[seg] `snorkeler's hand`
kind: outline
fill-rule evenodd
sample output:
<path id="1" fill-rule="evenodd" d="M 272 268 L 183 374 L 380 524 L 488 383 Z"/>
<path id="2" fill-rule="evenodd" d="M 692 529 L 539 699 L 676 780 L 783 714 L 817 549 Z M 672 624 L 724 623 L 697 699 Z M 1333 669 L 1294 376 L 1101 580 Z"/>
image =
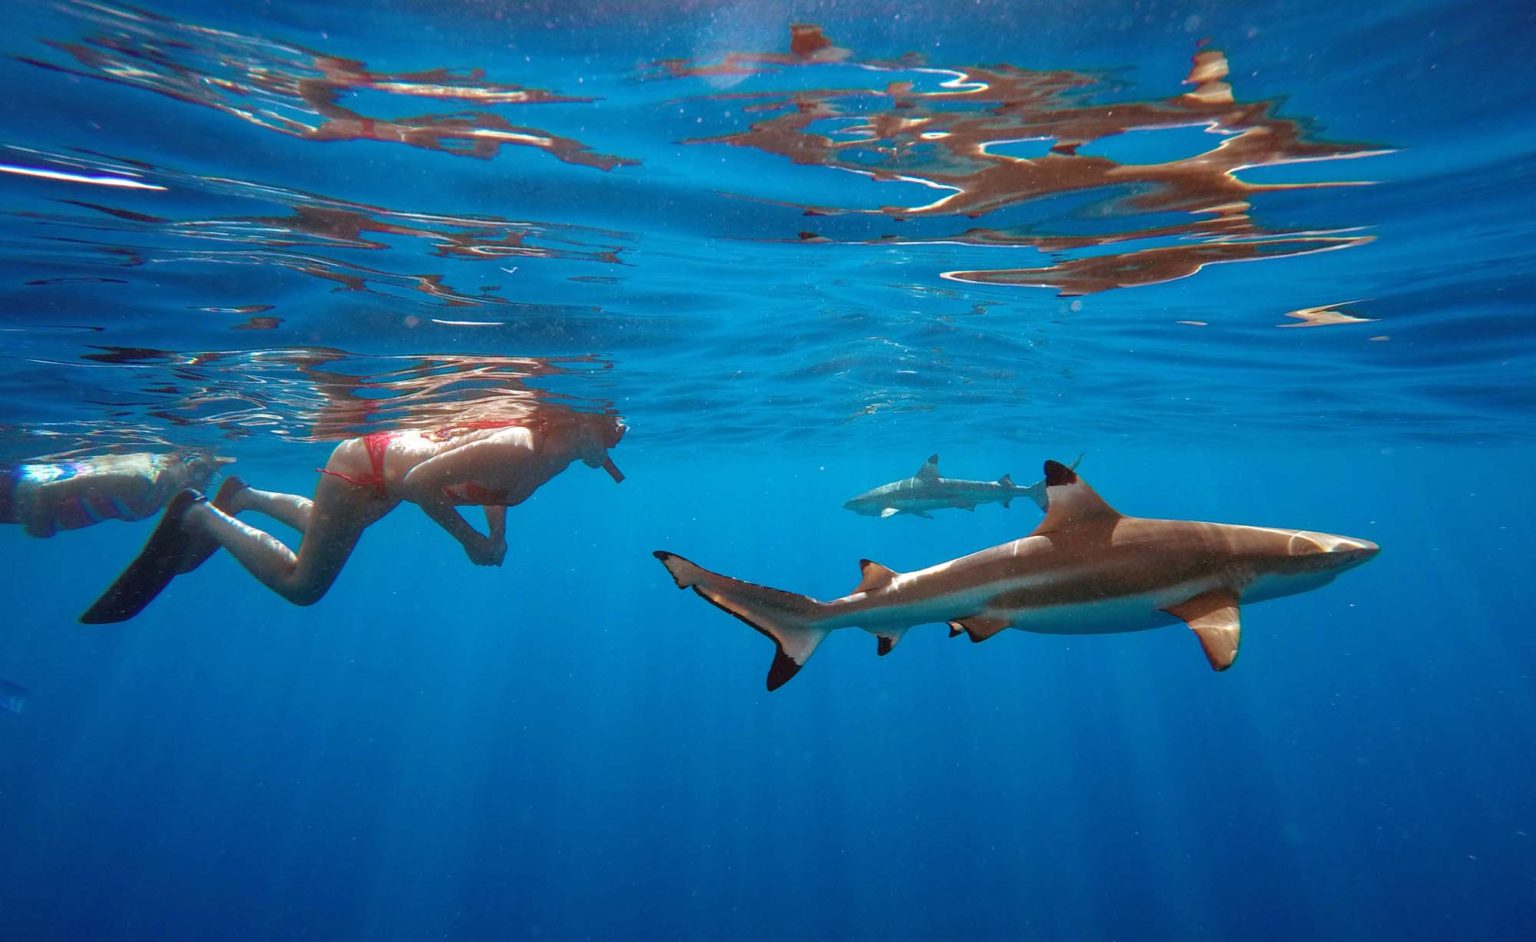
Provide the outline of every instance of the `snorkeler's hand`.
<path id="1" fill-rule="evenodd" d="M 499 566 L 503 563 L 507 550 L 507 545 L 504 539 L 494 539 L 482 538 L 465 543 L 465 549 L 470 561 L 476 565 L 487 566 Z"/>

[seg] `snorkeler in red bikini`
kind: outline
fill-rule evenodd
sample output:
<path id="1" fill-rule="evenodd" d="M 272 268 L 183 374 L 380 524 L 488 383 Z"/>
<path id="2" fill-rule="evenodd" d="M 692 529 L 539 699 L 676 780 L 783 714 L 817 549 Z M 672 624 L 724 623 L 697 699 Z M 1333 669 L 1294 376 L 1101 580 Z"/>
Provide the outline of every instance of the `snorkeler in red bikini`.
<path id="1" fill-rule="evenodd" d="M 342 442 L 333 450 L 312 498 L 258 490 L 233 477 L 226 479 L 212 503 L 192 489 L 177 494 L 139 557 L 80 620 L 86 623 L 118 622 L 136 616 L 176 575 L 192 570 L 222 545 L 260 582 L 296 605 L 310 605 L 321 599 L 334 582 L 365 529 L 403 502 L 415 503 L 461 544 L 470 560 L 477 565 L 500 565 L 506 553 L 505 513 L 576 460 L 607 471 L 617 483 L 624 478 L 607 454 L 627 430 L 617 415 L 547 411 L 515 422 L 471 422 L 427 432 L 406 430 L 376 433 Z M 299 530 L 302 536 L 297 553 L 267 533 L 234 518 L 245 510 L 263 513 Z M 468 505 L 483 506 L 489 531 L 483 535 L 466 521 L 457 508 Z"/>

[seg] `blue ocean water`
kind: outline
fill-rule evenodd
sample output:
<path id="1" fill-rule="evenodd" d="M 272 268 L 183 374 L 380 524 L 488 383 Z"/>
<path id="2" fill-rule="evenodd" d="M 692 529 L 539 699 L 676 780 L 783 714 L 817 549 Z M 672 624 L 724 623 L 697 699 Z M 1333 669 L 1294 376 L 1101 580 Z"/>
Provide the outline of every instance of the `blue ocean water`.
<path id="1" fill-rule="evenodd" d="M 1311 939 L 1526 939 L 1536 931 L 1536 638 L 1529 629 L 1536 237 L 1536 14 L 1525 4 L 851 4 L 380 2 L 152 3 L 12 3 L 0 49 L 0 460 L 215 446 L 261 487 L 308 494 L 333 442 L 368 431 L 445 420 L 466 400 L 498 395 L 560 409 L 616 409 L 632 429 L 614 452 L 624 483 L 577 465 L 510 512 L 505 565 L 479 569 L 422 514 L 406 506 L 371 528 L 327 598 L 308 609 L 283 603 L 221 553 L 127 624 L 85 627 L 75 620 L 142 545 L 151 524 L 111 522 L 42 540 L 4 526 L 0 677 L 25 693 L 25 711 L 0 710 L 0 939 Z M 1008 632 L 980 646 L 922 627 L 882 659 L 868 634 L 837 632 L 788 686 L 765 692 L 770 642 L 675 586 L 650 552 L 666 548 L 733 575 L 829 599 L 853 589 L 861 557 L 910 570 L 1027 534 L 1040 516 L 1027 502 L 882 521 L 840 508 L 856 492 L 909 474 L 936 451 L 947 475 L 1035 481 L 1043 460 L 1084 454 L 1081 475 L 1126 513 L 1316 529 L 1376 540 L 1383 554 L 1324 589 L 1246 609 L 1242 660 L 1216 675 L 1184 628 L 1075 638 Z"/>

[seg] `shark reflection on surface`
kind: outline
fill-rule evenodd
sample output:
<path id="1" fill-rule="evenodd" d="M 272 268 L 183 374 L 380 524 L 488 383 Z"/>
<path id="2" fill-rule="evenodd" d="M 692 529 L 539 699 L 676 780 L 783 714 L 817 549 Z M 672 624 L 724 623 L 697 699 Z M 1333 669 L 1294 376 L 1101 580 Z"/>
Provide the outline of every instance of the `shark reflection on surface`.
<path id="1" fill-rule="evenodd" d="M 1198 47 L 1180 92 L 1164 97 L 1127 97 L 1110 76 L 1090 71 L 1033 69 L 1008 65 L 928 65 L 914 55 L 898 60 L 861 60 L 804 25 L 791 37 L 791 54 L 730 54 L 721 62 L 663 62 L 674 78 L 770 72 L 848 62 L 890 78 L 883 88 L 789 85 L 774 91 L 731 92 L 727 100 L 755 118 L 747 129 L 686 141 L 755 149 L 799 164 L 839 170 L 888 187 L 882 206 L 803 204 L 806 216 L 883 216 L 899 223 L 931 217 L 970 221 L 1008 210 L 1004 223 L 901 236 L 886 232 L 873 239 L 855 222 L 826 219 L 820 230 L 799 233 L 802 242 L 1004 247 L 1031 264 L 941 271 L 941 278 L 965 283 L 1051 288 L 1066 297 L 1175 281 L 1213 264 L 1269 260 L 1361 246 L 1374 237 L 1357 226 L 1275 228 L 1256 219 L 1253 205 L 1271 193 L 1363 183 L 1330 179 L 1257 183 L 1239 175 L 1248 170 L 1376 156 L 1391 149 L 1369 143 L 1316 140 L 1312 121 L 1282 115 L 1279 100 L 1242 101 L 1228 82 L 1231 66 L 1219 48 Z"/>

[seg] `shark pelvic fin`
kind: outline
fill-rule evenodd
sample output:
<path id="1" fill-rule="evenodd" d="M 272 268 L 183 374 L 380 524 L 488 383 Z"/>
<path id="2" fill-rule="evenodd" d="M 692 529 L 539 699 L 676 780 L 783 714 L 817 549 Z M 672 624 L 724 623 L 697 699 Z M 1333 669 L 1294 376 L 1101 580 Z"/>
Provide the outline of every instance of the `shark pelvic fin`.
<path id="1" fill-rule="evenodd" d="M 861 572 L 861 580 L 851 594 L 865 593 L 881 589 L 889 585 L 898 574 L 889 568 L 864 558 L 860 562 Z"/>
<path id="2" fill-rule="evenodd" d="M 747 582 L 707 570 L 678 555 L 662 550 L 652 554 L 665 565 L 679 588 L 691 588 L 703 598 L 774 640 L 777 648 L 767 679 L 767 689 L 773 691 L 797 674 L 830 630 L 813 623 L 824 604 L 805 596 Z"/>
<path id="3" fill-rule="evenodd" d="M 950 621 L 948 624 L 949 637 L 953 638 L 965 633 L 964 627 L 957 621 Z"/>
<path id="4" fill-rule="evenodd" d="M 939 456 L 936 454 L 930 456 L 924 464 L 916 472 L 915 477 L 920 480 L 935 480 L 939 478 L 939 473 L 938 464 Z"/>
<path id="5" fill-rule="evenodd" d="M 1046 516 L 1034 532 L 1038 534 L 1061 530 L 1071 525 L 1097 521 L 1112 521 L 1122 516 L 1104 500 L 1070 468 L 1056 461 L 1046 461 L 1045 466 Z"/>
<path id="6" fill-rule="evenodd" d="M 1010 622 L 1006 619 L 994 616 L 987 616 L 983 615 L 959 619 L 950 622 L 951 630 L 958 627 L 968 635 L 973 643 L 977 643 L 987 640 L 1010 626 Z"/>
<path id="7" fill-rule="evenodd" d="M 1171 614 L 1183 620 L 1196 634 L 1213 669 L 1222 672 L 1230 667 L 1237 657 L 1240 638 L 1239 598 L 1229 590 L 1213 590 L 1166 609 Z"/>

